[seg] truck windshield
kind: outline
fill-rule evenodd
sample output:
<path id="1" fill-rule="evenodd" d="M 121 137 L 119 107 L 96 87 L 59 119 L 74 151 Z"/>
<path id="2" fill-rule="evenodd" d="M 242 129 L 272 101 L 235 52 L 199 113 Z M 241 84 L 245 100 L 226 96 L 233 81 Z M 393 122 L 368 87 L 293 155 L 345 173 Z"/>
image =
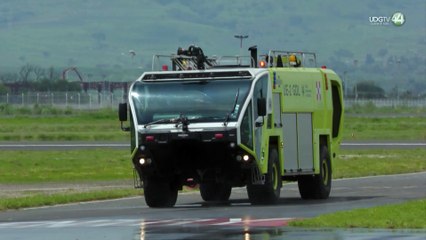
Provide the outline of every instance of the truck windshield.
<path id="1" fill-rule="evenodd" d="M 137 116 L 138 124 L 145 124 L 164 119 L 171 119 L 183 116 L 187 117 L 190 123 L 197 122 L 213 122 L 236 121 L 250 87 L 251 81 L 247 80 L 216 79 L 214 80 L 169 81 L 147 82 L 136 82 L 130 93 L 134 104 L 135 110 Z"/>

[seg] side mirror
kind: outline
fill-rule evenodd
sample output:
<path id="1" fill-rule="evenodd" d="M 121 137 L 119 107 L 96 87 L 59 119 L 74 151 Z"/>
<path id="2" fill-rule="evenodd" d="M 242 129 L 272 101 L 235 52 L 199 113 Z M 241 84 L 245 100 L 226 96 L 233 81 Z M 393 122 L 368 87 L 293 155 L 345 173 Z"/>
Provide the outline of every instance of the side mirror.
<path id="1" fill-rule="evenodd" d="M 257 101 L 258 116 L 264 116 L 262 117 L 266 116 L 266 98 L 258 98 Z"/>
<path id="2" fill-rule="evenodd" d="M 124 127 L 122 123 L 128 120 L 127 115 L 127 103 L 120 103 L 119 106 L 118 112 L 120 123 L 121 121 L 121 127 L 122 131 L 130 131 L 130 128 L 128 127 Z"/>
<path id="3" fill-rule="evenodd" d="M 262 116 L 258 116 L 255 122 L 255 126 L 258 127 L 262 127 L 264 123 L 264 117 Z"/>
<path id="4" fill-rule="evenodd" d="M 119 119 L 122 123 L 123 122 L 128 120 L 127 115 L 127 103 L 119 103 L 118 113 L 119 117 Z"/>

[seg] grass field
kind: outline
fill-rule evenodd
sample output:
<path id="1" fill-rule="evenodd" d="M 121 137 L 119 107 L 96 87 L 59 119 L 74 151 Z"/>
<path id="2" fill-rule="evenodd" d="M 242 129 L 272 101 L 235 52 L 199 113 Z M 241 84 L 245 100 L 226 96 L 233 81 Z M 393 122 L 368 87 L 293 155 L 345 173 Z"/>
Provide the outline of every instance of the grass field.
<path id="1" fill-rule="evenodd" d="M 125 141 L 129 139 L 128 133 L 122 132 L 119 123 L 116 110 L 105 109 L 86 111 L 81 111 L 69 109 L 62 110 L 60 109 L 46 108 L 40 111 L 39 107 L 10 109 L 3 105 L 2 109 L 0 105 L 0 141 Z"/>
<path id="2" fill-rule="evenodd" d="M 363 117 L 348 116 L 345 118 L 343 136 L 344 141 L 353 140 L 419 140 L 426 141 L 426 117 L 367 117 L 369 118 Z"/>
<path id="3" fill-rule="evenodd" d="M 2 151 L 0 158 L 2 165 L 0 169 L 0 184 L 29 184 L 52 183 L 73 183 L 115 180 L 130 180 L 132 176 L 132 168 L 129 158 L 129 150 L 103 149 L 94 150 L 50 151 Z M 423 157 L 426 153 L 426 149 L 416 149 L 414 150 L 390 150 L 378 152 L 377 150 L 354 151 L 344 150 L 335 162 L 334 171 L 334 178 L 351 177 L 401 173 L 421 171 L 426 171 L 426 162 Z M 98 199 L 112 198 L 137 195 L 142 193 L 138 190 L 122 189 L 111 191 L 111 190 L 87 192 L 75 192 L 55 194 L 41 194 L 37 192 L 29 196 L 23 197 L 4 198 L 0 200 L 0 209 L 4 209 L 55 204 Z"/>
<path id="4" fill-rule="evenodd" d="M 425 159 L 426 153 L 426 148 L 420 148 L 416 149 L 393 149 L 353 150 L 346 150 L 342 151 L 334 162 L 334 178 L 343 178 L 382 175 L 404 173 L 417 172 L 426 171 L 426 163 Z"/>
<path id="5" fill-rule="evenodd" d="M 11 151 L 13 150 L 2 151 L 0 158 L 1 165 L 0 172 L 0 183 L 31 183 L 54 182 L 91 181 L 106 180 L 114 180 L 131 179 L 133 166 L 131 164 L 129 150 L 125 149 L 116 150 L 116 149 L 87 149 L 85 150 L 51 151 Z M 426 161 L 423 159 L 426 154 L 426 148 L 404 150 L 343 150 L 334 163 L 334 178 L 341 178 L 391 174 L 426 171 Z"/>
<path id="6" fill-rule="evenodd" d="M 17 209 L 21 208 L 42 206 L 62 204 L 85 201 L 98 200 L 110 199 L 126 197 L 139 195 L 142 193 L 135 189 L 128 188 L 128 189 L 103 190 L 99 190 L 87 192 L 69 193 L 45 194 L 41 194 L 37 193 L 30 196 L 22 197 L 0 198 L 0 211 L 8 209 Z"/>
<path id="7" fill-rule="evenodd" d="M 1 165 L 0 172 L 0 183 L 29 183 L 52 182 L 87 181 L 129 179 L 132 177 L 132 167 L 130 159 L 130 150 L 99 149 L 91 150 L 53 151 L 2 151 L 0 158 Z"/>
<path id="8" fill-rule="evenodd" d="M 290 226 L 303 227 L 309 227 L 322 228 L 326 227 L 331 228 L 337 227 L 342 228 L 379 228 L 402 229 L 414 229 L 419 228 L 426 229 L 426 199 L 422 199 L 399 204 L 395 204 L 377 207 L 338 212 L 337 213 L 325 214 L 311 219 L 299 220 L 288 223 Z"/>
<path id="9" fill-rule="evenodd" d="M 57 109 L 46 107 L 35 106 L 31 108 L 12 108 L 6 105 L 0 105 L 0 141 L 122 141 L 124 142 L 129 141 L 129 134 L 121 131 L 116 110 L 106 109 L 87 111 L 83 111 L 68 109 Z M 343 141 L 358 140 L 407 140 L 426 141 L 426 117 L 419 115 L 419 108 L 401 108 L 393 111 L 397 117 L 359 117 L 353 114 L 346 116 L 344 123 Z M 356 111 L 363 113 L 369 110 L 377 111 L 368 107 L 356 107 Z M 414 117 L 404 117 L 406 113 L 412 114 Z M 391 109 L 387 110 L 380 110 L 386 113 L 390 113 Z M 398 117 L 398 113 L 403 115 Z M 355 111 L 350 109 L 347 111 Z"/>

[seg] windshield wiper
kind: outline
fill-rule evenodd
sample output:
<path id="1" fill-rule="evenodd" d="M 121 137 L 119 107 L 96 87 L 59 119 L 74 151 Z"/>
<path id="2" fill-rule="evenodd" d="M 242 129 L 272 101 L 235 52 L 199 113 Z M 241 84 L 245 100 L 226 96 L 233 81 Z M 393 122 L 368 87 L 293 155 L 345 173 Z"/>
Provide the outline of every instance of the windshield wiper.
<path id="1" fill-rule="evenodd" d="M 161 119 L 147 123 L 144 126 L 145 129 L 146 127 L 154 124 L 165 123 L 176 123 L 178 119 L 179 118 L 171 118 L 167 119 Z"/>
<path id="2" fill-rule="evenodd" d="M 239 96 L 239 89 L 238 87 L 234 102 L 233 106 L 231 110 L 227 115 L 225 118 L 225 120 L 223 124 L 224 126 L 228 126 L 227 125 L 229 121 L 230 117 L 235 110 L 235 108 L 237 104 Z"/>
<path id="3" fill-rule="evenodd" d="M 174 127 L 178 127 L 179 124 L 182 124 L 182 130 L 184 131 L 188 131 L 189 120 L 188 119 L 184 114 L 179 114 L 181 115 L 177 118 L 169 118 L 161 119 L 151 122 L 148 123 L 144 125 L 144 128 L 148 128 L 146 127 L 154 124 L 167 123 L 176 123 L 176 126 Z"/>

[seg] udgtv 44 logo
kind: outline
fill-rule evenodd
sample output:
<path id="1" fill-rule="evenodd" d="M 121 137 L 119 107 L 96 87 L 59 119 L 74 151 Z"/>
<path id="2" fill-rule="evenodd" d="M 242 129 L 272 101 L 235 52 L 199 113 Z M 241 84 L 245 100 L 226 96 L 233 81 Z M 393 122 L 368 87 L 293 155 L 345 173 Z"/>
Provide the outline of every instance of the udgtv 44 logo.
<path id="1" fill-rule="evenodd" d="M 369 22 L 373 25 L 390 25 L 391 23 L 395 26 L 402 26 L 405 22 L 406 20 L 404 14 L 400 12 L 396 12 L 391 16 L 370 16 L 369 18 Z"/>

